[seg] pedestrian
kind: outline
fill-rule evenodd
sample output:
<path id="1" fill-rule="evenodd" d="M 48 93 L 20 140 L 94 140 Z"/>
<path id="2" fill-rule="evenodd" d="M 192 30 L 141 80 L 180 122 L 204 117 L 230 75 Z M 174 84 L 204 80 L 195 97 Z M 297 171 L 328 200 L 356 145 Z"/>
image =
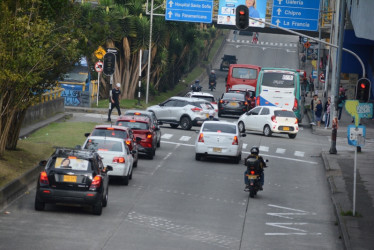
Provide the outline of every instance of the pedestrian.
<path id="1" fill-rule="evenodd" d="M 111 114 L 113 109 L 116 108 L 120 117 L 121 113 L 121 112 L 119 104 L 119 98 L 121 93 L 120 89 L 121 85 L 120 83 L 117 83 L 115 87 L 110 93 L 110 106 L 108 116 L 108 120 L 106 121 L 110 122 L 111 120 Z"/>
<path id="2" fill-rule="evenodd" d="M 303 78 L 302 85 L 302 92 L 303 96 L 306 96 L 307 95 L 307 91 L 309 83 L 307 78 Z"/>
<path id="3" fill-rule="evenodd" d="M 342 110 L 344 106 L 346 98 L 346 97 L 345 93 L 341 91 L 339 91 L 338 102 L 338 120 L 342 119 L 341 118 Z"/>
<path id="4" fill-rule="evenodd" d="M 328 99 L 325 104 L 324 111 L 324 115 L 325 129 L 327 129 L 329 127 L 330 123 L 330 115 L 331 99 L 329 96 Z"/>
<path id="5" fill-rule="evenodd" d="M 315 120 L 315 114 L 318 102 L 319 98 L 318 100 L 318 95 L 314 95 L 312 100 L 311 101 L 310 108 L 312 117 L 311 118 L 312 122 L 309 124 L 313 125 L 316 125 Z"/>
<path id="6" fill-rule="evenodd" d="M 309 88 L 311 95 L 312 98 L 312 94 L 313 95 L 317 93 L 314 93 L 314 79 L 310 74 L 309 80 L 310 79 L 309 84 Z"/>
<path id="7" fill-rule="evenodd" d="M 235 29 L 233 32 L 234 36 L 233 40 L 234 39 L 235 42 L 237 40 L 236 36 L 237 38 L 237 31 Z"/>
<path id="8" fill-rule="evenodd" d="M 320 99 L 318 99 L 317 104 L 315 108 L 315 120 L 317 123 L 317 127 L 320 127 L 321 120 L 323 107 L 322 108 L 322 103 Z"/>

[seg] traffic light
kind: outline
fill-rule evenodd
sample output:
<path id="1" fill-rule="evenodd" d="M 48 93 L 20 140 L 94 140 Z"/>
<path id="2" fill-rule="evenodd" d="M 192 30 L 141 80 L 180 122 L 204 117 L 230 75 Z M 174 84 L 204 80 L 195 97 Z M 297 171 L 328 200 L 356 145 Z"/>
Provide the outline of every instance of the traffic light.
<path id="1" fill-rule="evenodd" d="M 362 78 L 358 80 L 356 88 L 356 92 L 355 99 L 356 99 L 362 102 L 368 102 L 370 95 L 371 83 L 369 79 L 365 78 Z"/>
<path id="2" fill-rule="evenodd" d="M 247 29 L 249 25 L 249 9 L 247 6 L 243 5 L 238 5 L 236 9 L 236 27 L 241 30 Z"/>
<path id="3" fill-rule="evenodd" d="M 116 60 L 115 54 L 111 53 L 106 53 L 104 56 L 104 64 L 103 73 L 108 76 L 113 75 L 115 70 L 115 58 Z"/>

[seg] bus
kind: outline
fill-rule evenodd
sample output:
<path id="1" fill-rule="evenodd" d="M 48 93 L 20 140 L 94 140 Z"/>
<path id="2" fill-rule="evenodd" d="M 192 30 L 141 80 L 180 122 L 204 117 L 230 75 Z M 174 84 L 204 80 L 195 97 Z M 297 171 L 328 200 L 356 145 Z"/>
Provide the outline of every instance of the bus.
<path id="1" fill-rule="evenodd" d="M 304 103 L 305 99 L 301 92 L 300 78 L 300 74 L 296 70 L 283 68 L 262 68 L 259 74 L 256 90 L 256 106 L 276 106 L 294 111 L 295 114 L 298 119 L 299 123 L 302 121 L 304 114 Z"/>
<path id="2" fill-rule="evenodd" d="M 243 64 L 230 64 L 228 74 L 226 78 L 226 92 L 230 89 L 235 85 L 248 85 L 254 87 L 252 88 L 256 88 L 258 75 L 260 71 L 261 67 L 255 65 Z"/>

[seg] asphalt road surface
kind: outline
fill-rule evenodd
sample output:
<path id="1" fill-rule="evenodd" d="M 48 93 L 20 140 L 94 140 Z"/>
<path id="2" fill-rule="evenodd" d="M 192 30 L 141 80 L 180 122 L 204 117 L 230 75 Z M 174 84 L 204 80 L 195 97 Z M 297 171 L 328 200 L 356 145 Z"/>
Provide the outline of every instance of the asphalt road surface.
<path id="1" fill-rule="evenodd" d="M 9 206 L 0 216 L 0 249 L 163 249 L 342 249 L 322 161 L 320 155 L 322 148 L 328 145 L 328 139 L 314 136 L 308 127 L 303 126 L 295 139 L 289 139 L 287 135 L 276 135 L 265 137 L 258 133 L 249 133 L 243 140 L 243 157 L 247 156 L 251 147 L 257 145 L 265 159 L 269 159 L 269 166 L 265 171 L 265 189 L 252 199 L 244 190 L 243 175 L 245 168 L 242 161 L 238 164 L 226 159 L 209 159 L 202 161 L 196 161 L 194 148 L 198 127 L 193 127 L 191 131 L 171 128 L 167 125 L 163 125 L 161 147 L 157 149 L 155 159 L 141 158 L 129 186 L 123 186 L 112 180 L 110 184 L 108 205 L 101 216 L 92 215 L 90 209 L 72 206 L 47 205 L 45 211 L 39 212 L 34 210 L 35 189 L 24 195 Z M 239 58 L 238 63 L 249 63 L 264 66 L 290 67 L 297 68 L 297 53 L 286 51 L 292 48 L 281 46 L 261 46 L 261 41 L 278 39 L 277 43 L 297 43 L 298 37 L 265 34 L 260 34 L 259 45 L 246 44 L 252 37 L 236 36 L 245 42 L 238 44 L 227 42 L 222 54 L 235 53 Z M 74 114 L 72 121 L 89 121 L 104 122 L 106 117 L 98 114 Z M 213 93 L 218 97 L 223 93 L 225 73 L 217 70 L 218 78 L 218 88 Z M 221 120 L 235 121 L 236 117 L 225 117 Z M 214 63 L 214 68 L 218 69 L 220 61 Z"/>

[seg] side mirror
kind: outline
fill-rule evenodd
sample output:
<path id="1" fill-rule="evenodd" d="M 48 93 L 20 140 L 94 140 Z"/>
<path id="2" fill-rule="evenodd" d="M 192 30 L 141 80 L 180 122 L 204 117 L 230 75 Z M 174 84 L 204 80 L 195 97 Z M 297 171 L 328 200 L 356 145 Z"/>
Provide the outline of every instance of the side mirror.
<path id="1" fill-rule="evenodd" d="M 90 133 L 85 133 L 84 136 L 86 137 L 90 136 Z"/>
<path id="2" fill-rule="evenodd" d="M 246 133 L 242 133 L 241 135 L 242 137 L 246 137 Z"/>
<path id="3" fill-rule="evenodd" d="M 39 166 L 41 167 L 45 167 L 47 163 L 47 160 L 43 160 L 39 162 Z"/>
<path id="4" fill-rule="evenodd" d="M 108 165 L 105 169 L 105 172 L 113 171 L 113 167 Z"/>

